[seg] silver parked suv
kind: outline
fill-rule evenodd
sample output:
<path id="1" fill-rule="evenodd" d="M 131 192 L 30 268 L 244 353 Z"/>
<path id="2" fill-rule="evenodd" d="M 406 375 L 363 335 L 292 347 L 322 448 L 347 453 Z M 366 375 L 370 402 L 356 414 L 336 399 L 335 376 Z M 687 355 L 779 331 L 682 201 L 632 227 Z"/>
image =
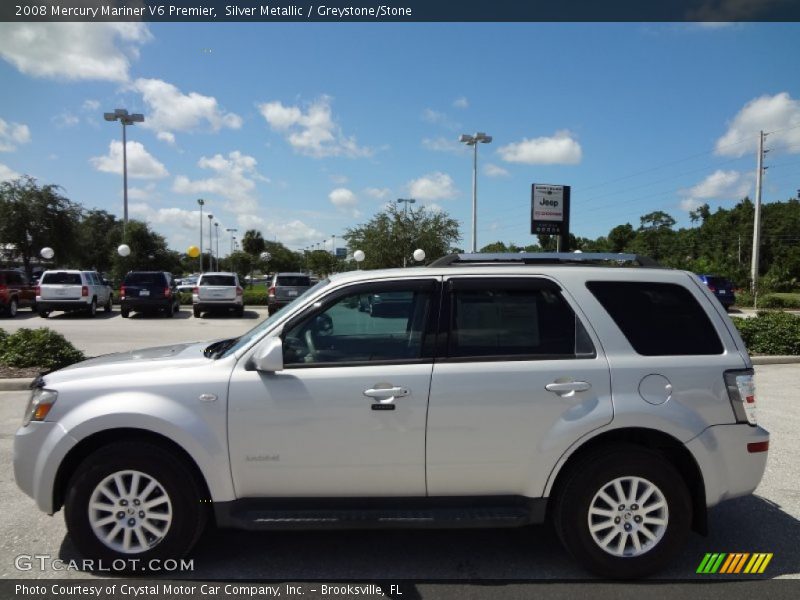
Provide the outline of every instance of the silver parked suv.
<path id="1" fill-rule="evenodd" d="M 59 310 L 67 312 L 74 311 L 82 311 L 91 317 L 95 317 L 98 307 L 103 307 L 107 313 L 112 311 L 112 290 L 96 271 L 68 270 L 48 270 L 43 273 L 36 288 L 36 304 L 39 315 L 43 318 L 47 318 L 52 311 Z"/>
<path id="2" fill-rule="evenodd" d="M 682 546 L 691 529 L 705 533 L 707 507 L 754 491 L 765 469 L 769 436 L 756 422 L 752 363 L 736 328 L 709 290 L 691 273 L 661 268 L 633 255 L 501 254 L 448 256 L 422 268 L 342 273 L 324 280 L 242 337 L 203 344 L 184 344 L 92 359 L 40 378 L 15 439 L 14 464 L 17 483 L 48 514 L 63 507 L 70 536 L 83 555 L 104 559 L 176 558 L 191 550 L 212 513 L 218 526 L 248 529 L 517 526 L 551 520 L 566 548 L 587 569 L 609 577 L 640 577 L 660 569 Z M 362 312 L 363 299 L 391 298 L 391 310 Z M 641 268 L 614 268 L 632 262 Z"/>

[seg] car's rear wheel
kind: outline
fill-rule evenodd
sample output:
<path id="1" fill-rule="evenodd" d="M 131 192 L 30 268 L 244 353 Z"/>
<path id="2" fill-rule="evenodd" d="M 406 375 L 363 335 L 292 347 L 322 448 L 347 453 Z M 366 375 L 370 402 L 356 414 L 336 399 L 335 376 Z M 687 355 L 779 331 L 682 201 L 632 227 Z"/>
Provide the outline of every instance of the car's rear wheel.
<path id="1" fill-rule="evenodd" d="M 128 308 L 124 308 L 124 307 L 120 309 L 120 313 L 122 318 L 128 318 L 130 314 L 130 310 Z"/>
<path id="2" fill-rule="evenodd" d="M 577 464 L 568 472 L 558 495 L 553 517 L 557 532 L 568 551 L 587 569 L 602 576 L 625 579 L 642 577 L 661 569 L 684 544 L 690 527 L 692 510 L 690 496 L 685 482 L 672 464 L 659 454 L 639 446 L 625 445 L 606 449 Z"/>
<path id="3" fill-rule="evenodd" d="M 49 317 L 50 311 L 46 310 L 41 310 L 41 308 L 38 312 L 38 313 L 40 317 L 45 319 Z"/>
<path id="4" fill-rule="evenodd" d="M 105 312 L 110 314 L 113 310 L 113 305 L 111 296 L 110 295 L 104 307 Z"/>
<path id="5" fill-rule="evenodd" d="M 88 558 L 112 561 L 119 559 L 140 559 L 137 570 L 146 566 L 146 561 L 156 558 L 180 558 L 190 550 L 204 529 L 207 519 L 207 509 L 201 503 L 200 486 L 183 461 L 158 446 L 145 442 L 121 442 L 101 448 L 83 462 L 69 482 L 65 504 L 65 519 L 70 536 L 82 555 Z"/>
<path id="6" fill-rule="evenodd" d="M 11 318 L 17 317 L 18 306 L 17 299 L 12 297 L 7 308 L 7 315 Z"/>
<path id="7" fill-rule="evenodd" d="M 201 311 L 197 306 L 193 307 L 193 316 L 196 318 L 200 318 L 201 316 Z"/>
<path id="8" fill-rule="evenodd" d="M 87 310 L 87 315 L 92 318 L 96 316 L 97 310 L 97 302 L 96 298 L 92 298 L 91 302 L 88 309 Z"/>
<path id="9" fill-rule="evenodd" d="M 243 317 L 245 311 L 244 306 L 240 306 L 242 307 L 238 307 L 235 309 L 235 313 L 237 317 Z"/>

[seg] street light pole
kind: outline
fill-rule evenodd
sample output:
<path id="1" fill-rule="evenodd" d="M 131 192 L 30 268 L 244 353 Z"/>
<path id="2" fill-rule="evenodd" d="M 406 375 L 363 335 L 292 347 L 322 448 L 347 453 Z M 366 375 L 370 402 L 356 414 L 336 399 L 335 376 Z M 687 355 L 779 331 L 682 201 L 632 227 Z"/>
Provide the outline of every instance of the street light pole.
<path id="1" fill-rule="evenodd" d="M 113 113 L 108 112 L 104 114 L 104 120 L 111 122 L 119 120 L 122 126 L 123 152 L 123 186 L 124 204 L 123 227 L 123 240 L 125 239 L 128 217 L 127 161 L 127 150 L 126 127 L 134 124 L 144 122 L 144 116 L 141 114 L 129 114 L 126 109 L 115 109 Z"/>
<path id="2" fill-rule="evenodd" d="M 219 251 L 219 222 L 214 223 L 215 227 L 216 247 L 216 267 L 218 272 L 220 268 L 219 265 L 219 260 L 220 256 Z"/>
<path id="3" fill-rule="evenodd" d="M 472 211 L 472 240 L 471 253 L 477 253 L 477 147 L 478 143 L 491 143 L 492 138 L 481 131 L 473 135 L 462 134 L 459 139 L 460 143 L 464 143 L 468 146 L 473 146 L 473 175 L 472 188 L 473 192 Z"/>
<path id="4" fill-rule="evenodd" d="M 205 201 L 202 199 L 198 199 L 197 201 L 200 207 L 200 273 L 203 274 L 203 208 Z"/>
<path id="5" fill-rule="evenodd" d="M 212 226 L 213 214 L 209 213 L 208 215 L 209 223 L 209 269 L 213 271 L 214 268 L 213 263 L 214 254 L 213 256 L 213 243 L 212 236 L 213 230 Z"/>
<path id="6" fill-rule="evenodd" d="M 232 228 L 227 228 L 226 231 L 230 234 L 231 240 L 231 253 L 233 253 L 234 246 L 234 242 L 235 236 L 234 238 L 233 233 L 238 232 L 238 229 Z"/>

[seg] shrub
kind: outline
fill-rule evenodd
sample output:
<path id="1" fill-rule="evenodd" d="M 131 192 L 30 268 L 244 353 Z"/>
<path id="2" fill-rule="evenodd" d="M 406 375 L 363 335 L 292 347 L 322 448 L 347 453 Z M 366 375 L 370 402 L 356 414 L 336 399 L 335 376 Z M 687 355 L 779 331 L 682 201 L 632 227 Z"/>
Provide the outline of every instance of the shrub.
<path id="1" fill-rule="evenodd" d="M 267 306 L 268 293 L 264 290 L 255 290 L 245 289 L 243 297 L 243 301 L 246 306 Z"/>
<path id="2" fill-rule="evenodd" d="M 76 348 L 60 334 L 47 328 L 31 329 L 23 328 L 10 335 L 0 336 L 0 363 L 14 367 L 40 367 L 47 370 L 54 370 L 62 368 L 85 359 L 84 354 Z"/>
<path id="3" fill-rule="evenodd" d="M 192 292 L 178 292 L 180 305 L 192 305 Z"/>
<path id="4" fill-rule="evenodd" d="M 753 318 L 737 318 L 733 320 L 743 339 L 750 353 L 781 355 L 800 355 L 800 318 L 790 313 L 761 311 Z"/>
<path id="5" fill-rule="evenodd" d="M 768 294 L 759 300 L 758 304 L 759 308 L 769 308 L 773 309 L 784 308 L 788 308 L 788 303 L 785 299 L 773 294 Z"/>

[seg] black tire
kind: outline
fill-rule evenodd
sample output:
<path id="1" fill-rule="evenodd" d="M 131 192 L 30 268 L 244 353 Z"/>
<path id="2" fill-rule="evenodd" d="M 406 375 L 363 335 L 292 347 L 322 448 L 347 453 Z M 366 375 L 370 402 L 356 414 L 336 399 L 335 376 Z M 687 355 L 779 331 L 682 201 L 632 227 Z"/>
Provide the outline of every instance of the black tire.
<path id="1" fill-rule="evenodd" d="M 46 310 L 39 310 L 38 313 L 40 317 L 45 319 L 49 317 L 50 311 Z"/>
<path id="2" fill-rule="evenodd" d="M 139 571 L 151 559 L 175 559 L 185 556 L 198 540 L 205 528 L 208 518 L 208 507 L 200 502 L 203 497 L 202 486 L 184 462 L 160 446 L 146 441 L 113 443 L 99 449 L 83 461 L 70 480 L 65 499 L 65 521 L 72 541 L 84 557 L 109 562 L 119 559 L 140 559 L 140 563 L 129 566 Z M 172 514 L 172 519 L 162 539 L 147 540 L 153 544 L 147 549 L 134 553 L 126 553 L 108 546 L 98 538 L 91 525 L 88 507 L 95 489 L 109 476 L 125 471 L 136 471 L 157 481 L 169 501 Z M 118 522 L 114 521 L 107 527 L 115 527 Z M 127 486 L 131 483 L 130 479 L 125 479 Z"/>
<path id="3" fill-rule="evenodd" d="M 555 528 L 563 544 L 571 555 L 586 569 L 601 576 L 617 579 L 630 579 L 643 577 L 662 569 L 684 545 L 690 528 L 692 517 L 692 505 L 690 495 L 685 482 L 675 467 L 659 453 L 634 445 L 616 445 L 592 453 L 564 474 L 565 480 L 560 481 L 553 514 Z M 651 548 L 635 556 L 617 556 L 606 551 L 594 539 L 589 526 L 589 509 L 596 495 L 616 478 L 638 477 L 655 486 L 665 499 L 668 513 L 667 523 L 662 535 Z M 621 526 L 626 526 L 623 515 L 631 513 L 629 505 L 620 515 Z M 597 535 L 611 534 L 611 529 L 606 529 Z M 622 539 L 616 536 L 611 542 Z M 654 502 L 647 500 L 648 507 Z M 647 539 L 637 535 L 638 540 Z"/>
<path id="4" fill-rule="evenodd" d="M 87 315 L 91 318 L 95 318 L 97 311 L 97 302 L 96 298 L 92 298 L 90 305 L 87 311 Z"/>
<path id="5" fill-rule="evenodd" d="M 240 318 L 244 316 L 244 312 L 245 312 L 244 306 L 243 306 L 235 309 L 235 315 Z"/>
<path id="6" fill-rule="evenodd" d="M 17 316 L 18 307 L 18 303 L 16 298 L 11 298 L 6 313 L 8 317 L 13 318 Z"/>
<path id="7" fill-rule="evenodd" d="M 107 313 L 111 313 L 113 310 L 113 305 L 111 296 L 109 294 L 109 297 L 104 307 L 104 311 Z"/>
<path id="8" fill-rule="evenodd" d="M 173 304 L 169 304 L 164 310 L 164 316 L 168 318 L 172 318 L 174 315 L 174 306 Z"/>
<path id="9" fill-rule="evenodd" d="M 130 309 L 126 308 L 121 308 L 120 313 L 122 318 L 128 318 L 130 313 Z"/>
<path id="10" fill-rule="evenodd" d="M 196 318 L 200 318 L 201 316 L 201 311 L 197 306 L 193 307 L 193 316 Z"/>

